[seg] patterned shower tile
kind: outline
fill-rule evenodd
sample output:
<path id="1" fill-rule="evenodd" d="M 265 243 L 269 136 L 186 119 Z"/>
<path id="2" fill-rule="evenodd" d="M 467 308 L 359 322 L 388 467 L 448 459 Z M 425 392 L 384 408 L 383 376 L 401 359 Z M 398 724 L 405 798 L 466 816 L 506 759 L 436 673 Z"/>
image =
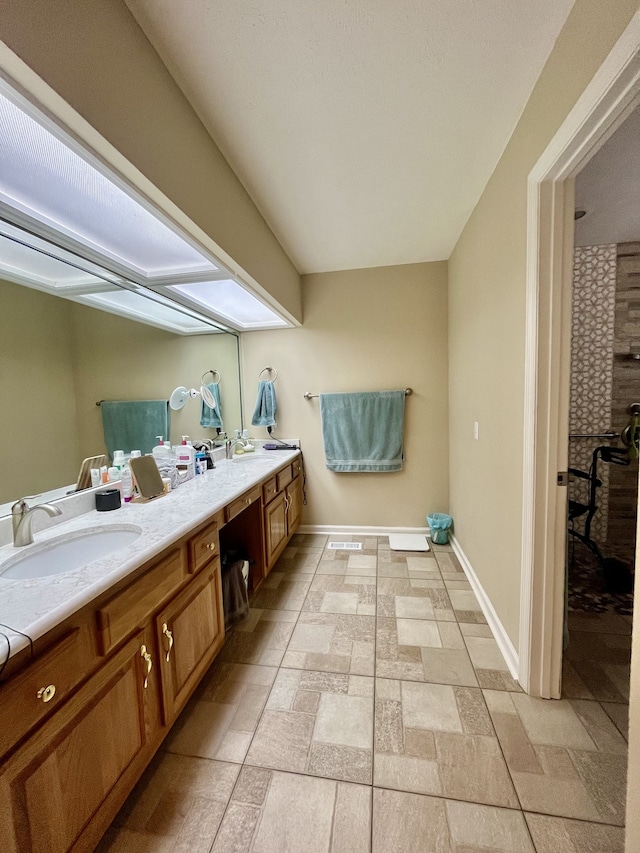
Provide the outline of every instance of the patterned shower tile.
<path id="1" fill-rule="evenodd" d="M 251 765 L 367 784 L 371 784 L 372 762 L 374 679 L 369 677 L 288 669 L 279 670 L 245 762 Z"/>
<path id="2" fill-rule="evenodd" d="M 374 784 L 383 787 L 515 808 L 518 804 L 481 691 L 476 688 L 456 687 L 448 685 L 410 682 L 391 679 L 378 679 L 376 686 L 376 703 L 374 773 Z"/>
<path id="3" fill-rule="evenodd" d="M 375 617 L 355 615 L 302 611 L 285 653 L 282 663 L 285 667 L 373 676 L 375 661 Z"/>

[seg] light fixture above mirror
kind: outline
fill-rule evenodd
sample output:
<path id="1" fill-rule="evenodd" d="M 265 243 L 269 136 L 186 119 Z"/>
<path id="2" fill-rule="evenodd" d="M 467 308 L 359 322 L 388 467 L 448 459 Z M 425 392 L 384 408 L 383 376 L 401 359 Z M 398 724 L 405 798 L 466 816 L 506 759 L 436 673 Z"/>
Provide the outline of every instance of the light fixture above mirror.
<path id="1" fill-rule="evenodd" d="M 0 180 L 0 272 L 7 279 L 184 334 L 214 333 L 218 327 L 239 331 L 290 327 L 290 323 L 264 302 L 208 252 L 180 229 L 48 116 L 0 78 L 0 154 L 3 164 Z M 33 268 L 29 270 L 26 254 L 30 248 Z M 54 244 L 65 258 L 51 251 Z"/>

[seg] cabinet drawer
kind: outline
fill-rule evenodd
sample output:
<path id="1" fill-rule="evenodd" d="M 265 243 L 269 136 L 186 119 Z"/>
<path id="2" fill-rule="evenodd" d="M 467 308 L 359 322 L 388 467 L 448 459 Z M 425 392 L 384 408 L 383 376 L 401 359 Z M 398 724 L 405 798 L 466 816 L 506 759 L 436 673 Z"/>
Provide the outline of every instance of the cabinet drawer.
<path id="1" fill-rule="evenodd" d="M 293 479 L 300 474 L 302 470 L 302 462 L 300 457 L 296 457 L 298 458 L 294 459 L 291 465 Z"/>
<path id="2" fill-rule="evenodd" d="M 75 629 L 0 687 L 0 756 L 6 752 L 38 723 L 65 701 L 73 687 L 83 678 L 91 664 L 84 658 L 79 629 Z"/>
<path id="3" fill-rule="evenodd" d="M 241 496 L 226 506 L 226 522 L 230 521 L 249 506 L 260 499 L 262 492 L 261 486 L 259 485 L 246 492 Z"/>
<path id="4" fill-rule="evenodd" d="M 124 639 L 139 625 L 180 586 L 186 575 L 184 568 L 184 551 L 180 549 L 171 553 L 130 585 L 103 605 L 96 612 L 99 652 L 104 655 Z"/>
<path id="5" fill-rule="evenodd" d="M 272 477 L 263 484 L 263 498 L 265 505 L 269 503 L 276 495 L 278 493 L 277 482 L 277 477 Z"/>
<path id="6" fill-rule="evenodd" d="M 189 572 L 194 573 L 198 571 L 210 561 L 214 557 L 219 555 L 219 544 L 218 531 L 223 518 L 217 519 L 211 523 L 188 541 L 189 560 L 188 564 Z"/>
<path id="7" fill-rule="evenodd" d="M 278 472 L 277 477 L 277 488 L 279 492 L 288 485 L 293 479 L 292 466 L 288 465 L 287 467 Z"/>

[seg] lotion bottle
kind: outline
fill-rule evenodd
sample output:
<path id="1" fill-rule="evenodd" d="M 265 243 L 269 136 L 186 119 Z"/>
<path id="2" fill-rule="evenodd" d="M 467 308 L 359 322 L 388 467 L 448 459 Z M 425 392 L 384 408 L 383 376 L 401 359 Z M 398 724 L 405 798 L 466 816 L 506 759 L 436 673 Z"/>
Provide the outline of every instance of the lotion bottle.
<path id="1" fill-rule="evenodd" d="M 131 471 L 128 462 L 124 466 L 121 470 L 121 484 L 123 500 L 128 503 L 132 500 L 133 484 L 133 480 Z"/>

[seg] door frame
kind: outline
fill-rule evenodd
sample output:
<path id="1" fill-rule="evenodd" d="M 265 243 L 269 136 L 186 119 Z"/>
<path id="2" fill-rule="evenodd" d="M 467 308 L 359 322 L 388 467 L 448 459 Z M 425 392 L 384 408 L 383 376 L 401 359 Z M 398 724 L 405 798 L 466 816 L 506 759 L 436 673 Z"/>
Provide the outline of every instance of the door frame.
<path id="1" fill-rule="evenodd" d="M 573 247 L 574 177 L 640 102 L 640 11 L 636 13 L 528 176 L 523 494 L 519 655 L 519 683 L 528 694 L 549 698 L 560 698 L 564 607 L 566 532 L 566 488 L 558 485 L 557 473 L 567 469 Z"/>

